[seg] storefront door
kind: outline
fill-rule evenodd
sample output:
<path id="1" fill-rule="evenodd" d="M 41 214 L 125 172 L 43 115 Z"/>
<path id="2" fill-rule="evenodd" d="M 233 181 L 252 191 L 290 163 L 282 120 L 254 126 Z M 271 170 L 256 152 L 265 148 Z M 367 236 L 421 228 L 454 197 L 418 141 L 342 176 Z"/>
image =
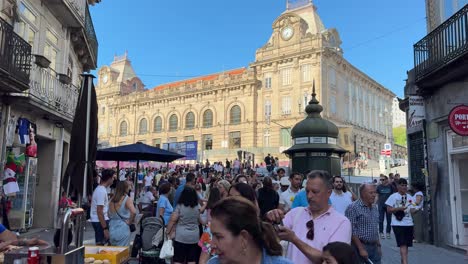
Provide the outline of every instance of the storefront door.
<path id="1" fill-rule="evenodd" d="M 452 221 L 454 228 L 454 245 L 459 246 L 468 246 L 468 137 L 462 137 L 453 133 L 449 132 L 447 137 L 448 141 L 450 175 L 451 179 L 451 190 L 453 199 L 452 214 Z"/>

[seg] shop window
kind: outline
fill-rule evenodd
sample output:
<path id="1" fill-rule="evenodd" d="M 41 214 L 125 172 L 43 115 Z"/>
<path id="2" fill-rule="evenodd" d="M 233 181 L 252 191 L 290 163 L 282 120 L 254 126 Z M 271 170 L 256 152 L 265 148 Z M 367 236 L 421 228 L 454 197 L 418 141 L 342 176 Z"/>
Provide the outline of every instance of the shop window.
<path id="1" fill-rule="evenodd" d="M 235 131 L 237 132 L 230 132 L 229 135 L 229 148 L 231 149 L 240 148 L 241 146 L 241 132 L 239 131 Z"/>
<path id="2" fill-rule="evenodd" d="M 205 150 L 211 150 L 213 146 L 213 136 L 210 134 L 206 135 L 203 135 L 203 146 Z"/>

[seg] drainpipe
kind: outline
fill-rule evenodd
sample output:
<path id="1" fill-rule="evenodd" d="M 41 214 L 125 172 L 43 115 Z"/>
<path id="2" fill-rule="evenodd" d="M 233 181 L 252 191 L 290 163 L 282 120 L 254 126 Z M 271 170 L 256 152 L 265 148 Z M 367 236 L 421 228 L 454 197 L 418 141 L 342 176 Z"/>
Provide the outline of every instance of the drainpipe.
<path id="1" fill-rule="evenodd" d="M 3 135 L 1 151 L 1 160 L 2 164 L 5 164 L 6 158 L 6 147 L 8 131 L 8 126 L 10 118 L 11 111 L 11 107 L 8 103 L 4 112 L 4 116 L 3 131 Z"/>

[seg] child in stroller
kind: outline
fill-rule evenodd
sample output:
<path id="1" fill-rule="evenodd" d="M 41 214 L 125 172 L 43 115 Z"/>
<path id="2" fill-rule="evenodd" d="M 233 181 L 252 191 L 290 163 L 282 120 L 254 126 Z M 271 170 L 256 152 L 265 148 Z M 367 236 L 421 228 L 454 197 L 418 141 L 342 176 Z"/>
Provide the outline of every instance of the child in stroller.
<path id="1" fill-rule="evenodd" d="M 153 263 L 160 264 L 164 264 L 165 260 L 159 258 L 160 253 L 164 240 L 165 227 L 164 226 L 164 221 L 162 217 L 161 218 L 150 216 L 141 219 L 140 223 L 140 227 L 139 234 L 136 234 L 132 249 L 132 257 L 136 257 L 136 255 L 139 255 L 139 264 L 148 264 Z"/>

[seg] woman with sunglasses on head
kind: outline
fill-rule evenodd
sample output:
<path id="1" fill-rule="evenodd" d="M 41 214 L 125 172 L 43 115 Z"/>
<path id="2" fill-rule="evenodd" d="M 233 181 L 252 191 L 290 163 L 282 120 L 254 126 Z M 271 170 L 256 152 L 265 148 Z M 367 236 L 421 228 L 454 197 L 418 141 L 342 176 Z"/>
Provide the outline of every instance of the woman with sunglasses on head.
<path id="1" fill-rule="evenodd" d="M 239 263 L 264 264 L 292 264 L 292 262 L 282 257 L 282 248 L 278 241 L 274 230 L 271 224 L 261 221 L 258 215 L 258 210 L 252 202 L 242 197 L 236 196 L 223 199 L 215 205 L 211 212 L 212 221 L 211 226 L 213 237 L 211 244 L 213 250 L 217 256 L 210 259 L 208 264 L 216 264 L 220 263 L 224 264 Z"/>
<path id="2" fill-rule="evenodd" d="M 295 263 L 299 264 L 308 263 L 322 263 L 322 250 L 324 246 L 331 242 L 342 242 L 350 244 L 351 240 L 351 225 L 349 220 L 343 215 L 333 209 L 328 202 L 332 189 L 329 172 L 316 170 L 311 172 L 307 175 L 306 190 L 308 203 L 308 207 L 298 207 L 291 210 L 285 216 L 282 210 L 276 209 L 270 211 L 265 215 L 267 219 L 275 223 L 280 223 L 282 220 L 283 226 L 278 226 L 278 235 L 282 240 L 289 241 L 289 244 L 286 256 Z"/>

